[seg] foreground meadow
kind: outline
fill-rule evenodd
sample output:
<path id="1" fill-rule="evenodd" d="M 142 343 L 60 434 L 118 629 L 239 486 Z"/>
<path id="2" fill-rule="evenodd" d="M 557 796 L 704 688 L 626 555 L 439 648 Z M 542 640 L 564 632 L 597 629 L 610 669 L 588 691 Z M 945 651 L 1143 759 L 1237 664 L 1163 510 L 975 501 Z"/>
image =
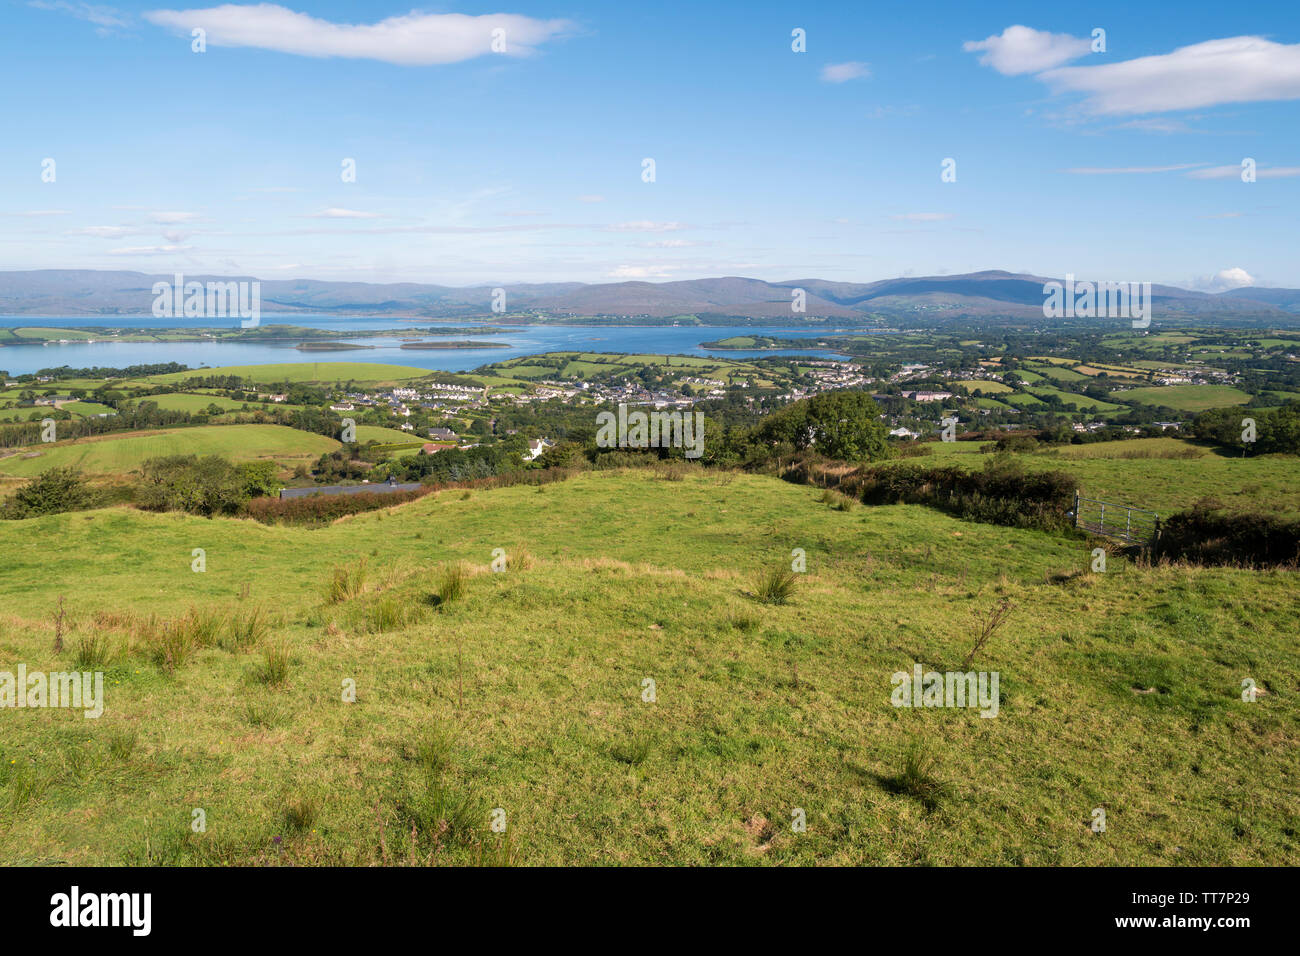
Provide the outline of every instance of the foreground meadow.
<path id="1" fill-rule="evenodd" d="M 436 495 L 313 530 L 118 508 L 0 523 L 0 670 L 104 669 L 107 703 L 99 720 L 56 709 L 0 710 L 0 861 L 9 864 L 441 864 L 1296 864 L 1300 782 L 1295 572 L 1138 566 L 1113 555 L 1104 575 L 1089 572 L 1091 544 L 1045 533 L 968 523 L 919 506 L 864 507 L 771 477 L 639 471 L 589 474 L 555 484 Z M 894 671 L 963 669 L 981 616 L 1006 600 L 1009 618 L 973 656 L 969 669 L 1000 673 L 1000 712 L 891 706 Z M 786 604 L 762 603 L 755 594 L 760 573 L 789 566 L 794 548 L 807 556 Z M 1247 677 L 1262 691 L 1253 703 L 1241 700 Z M 1092 831 L 1095 808 L 1105 809 L 1106 832 Z M 493 574 L 494 549 L 503 549 L 508 568 Z M 496 809 L 504 811 L 505 833 L 490 829 Z"/>

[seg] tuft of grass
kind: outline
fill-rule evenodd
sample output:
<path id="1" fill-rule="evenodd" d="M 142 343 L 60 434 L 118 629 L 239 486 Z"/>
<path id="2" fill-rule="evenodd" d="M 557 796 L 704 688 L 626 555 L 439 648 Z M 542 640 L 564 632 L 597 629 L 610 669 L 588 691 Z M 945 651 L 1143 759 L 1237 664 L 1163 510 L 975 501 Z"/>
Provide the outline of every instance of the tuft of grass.
<path id="1" fill-rule="evenodd" d="M 761 625 L 761 620 L 757 615 L 743 611 L 738 611 L 732 613 L 728 621 L 729 625 L 733 628 L 743 633 L 751 633 L 758 629 Z"/>
<path id="2" fill-rule="evenodd" d="M 452 736 L 444 730 L 435 729 L 424 736 L 415 747 L 414 760 L 421 768 L 433 777 L 437 777 L 451 769 L 453 741 Z"/>
<path id="3" fill-rule="evenodd" d="M 782 567 L 760 573 L 755 586 L 755 598 L 762 603 L 773 605 L 786 605 L 794 594 L 797 577 L 794 571 Z"/>
<path id="4" fill-rule="evenodd" d="M 435 846 L 444 843 L 471 844 L 483 828 L 488 818 L 486 806 L 480 798 L 468 791 L 458 791 L 438 780 L 429 779 L 416 796 L 398 807 L 399 816 L 405 824 L 404 829 L 410 829 L 420 836 L 431 839 Z"/>
<path id="5" fill-rule="evenodd" d="M 284 722 L 286 718 L 285 712 L 274 704 L 249 702 L 244 705 L 243 718 L 250 726 L 268 729 L 278 726 Z"/>
<path id="6" fill-rule="evenodd" d="M 412 616 L 412 611 L 406 604 L 394 595 L 386 594 L 377 599 L 366 611 L 366 623 L 371 633 L 384 633 L 400 629 L 410 623 Z"/>
<path id="7" fill-rule="evenodd" d="M 936 778 L 933 773 L 937 760 L 923 742 L 913 741 L 905 752 L 902 773 L 894 780 L 897 790 L 920 801 L 925 809 L 930 812 L 938 809 L 944 801 L 952 795 L 950 786 Z"/>
<path id="8" fill-rule="evenodd" d="M 326 591 L 327 602 L 333 604 L 341 603 L 359 595 L 364 588 L 367 569 L 367 558 L 363 557 L 353 564 L 334 567 Z"/>
<path id="9" fill-rule="evenodd" d="M 835 489 L 828 488 L 823 490 L 819 500 L 823 503 L 830 505 L 836 510 L 846 512 L 856 510 L 860 505 L 860 501 Z"/>
<path id="10" fill-rule="evenodd" d="M 282 686 L 287 680 L 290 663 L 290 655 L 288 649 L 285 645 L 275 645 L 265 649 L 263 663 L 257 672 L 257 677 L 260 682 L 272 686 Z"/>
<path id="11" fill-rule="evenodd" d="M 318 804 L 312 796 L 301 796 L 287 801 L 282 811 L 282 815 L 286 828 L 292 832 L 300 833 L 311 829 L 318 816 Z"/>
<path id="12" fill-rule="evenodd" d="M 217 644 L 226 626 L 226 616 L 221 612 L 214 610 L 201 611 L 195 608 L 191 607 L 187 616 L 184 620 L 184 625 L 188 631 L 191 641 L 195 647 L 202 648 L 212 647 Z"/>
<path id="13" fill-rule="evenodd" d="M 134 729 L 116 729 L 109 734 L 108 747 L 110 755 L 119 762 L 125 762 L 130 759 L 137 745 L 138 735 Z"/>
<path id="14" fill-rule="evenodd" d="M 169 674 L 184 666 L 193 651 L 193 646 L 190 629 L 185 618 L 174 621 L 161 621 L 151 616 L 145 625 L 142 634 L 151 660 Z"/>
<path id="15" fill-rule="evenodd" d="M 74 661 L 77 668 L 84 670 L 94 670 L 104 667 L 108 662 L 110 656 L 107 639 L 98 633 L 81 636 L 76 645 L 74 656 Z"/>
<path id="16" fill-rule="evenodd" d="M 268 635 L 270 629 L 268 616 L 263 607 L 253 606 L 244 611 L 235 614 L 230 620 L 222 646 L 231 651 L 241 651 L 263 642 Z"/>
<path id="17" fill-rule="evenodd" d="M 649 756 L 652 748 L 649 738 L 643 735 L 636 735 L 626 740 L 620 742 L 610 747 L 610 754 L 616 761 L 632 766 L 638 766 L 644 763 Z"/>
<path id="18" fill-rule="evenodd" d="M 462 598 L 466 592 L 470 575 L 468 568 L 461 562 L 445 565 L 439 575 L 434 593 L 435 605 L 442 606 L 449 604 Z"/>

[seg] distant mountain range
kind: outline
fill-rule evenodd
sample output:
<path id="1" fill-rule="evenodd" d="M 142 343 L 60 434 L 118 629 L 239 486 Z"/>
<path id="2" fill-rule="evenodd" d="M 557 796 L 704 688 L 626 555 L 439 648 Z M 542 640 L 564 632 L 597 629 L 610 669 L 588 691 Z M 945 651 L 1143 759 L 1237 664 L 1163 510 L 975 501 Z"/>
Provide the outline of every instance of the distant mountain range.
<path id="1" fill-rule="evenodd" d="M 1043 321 L 1044 284 L 1053 279 L 996 270 L 961 275 L 894 278 L 862 284 L 808 278 L 773 283 L 739 276 L 653 283 L 640 281 L 591 284 L 567 282 L 504 285 L 507 313 L 538 312 L 560 317 L 593 316 L 635 319 L 696 315 L 715 322 L 723 318 L 784 320 L 826 318 L 850 324 L 878 322 L 927 324 L 933 322 L 1003 318 Z M 260 281 L 262 312 L 303 312 L 447 318 L 477 316 L 492 318 L 493 286 L 455 287 L 416 283 L 379 284 L 296 279 Z M 119 271 L 41 270 L 0 272 L 0 314 L 32 316 L 150 316 L 155 281 L 173 282 L 173 275 Z M 1300 290 L 1250 287 L 1212 294 L 1156 284 L 1152 287 L 1153 318 L 1199 321 L 1213 320 L 1293 323 L 1300 314 Z M 185 275 L 186 281 L 253 281 L 251 276 Z M 802 288 L 806 297 L 804 314 L 791 313 L 792 291 Z"/>

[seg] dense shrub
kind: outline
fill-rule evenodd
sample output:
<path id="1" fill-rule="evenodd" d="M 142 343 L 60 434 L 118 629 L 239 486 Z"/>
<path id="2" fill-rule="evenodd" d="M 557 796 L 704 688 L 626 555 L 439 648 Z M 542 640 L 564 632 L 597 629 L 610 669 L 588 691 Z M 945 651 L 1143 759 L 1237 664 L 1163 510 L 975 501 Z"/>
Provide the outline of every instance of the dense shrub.
<path id="1" fill-rule="evenodd" d="M 1201 501 L 1191 509 L 1174 515 L 1164 522 L 1155 550 L 1157 557 L 1208 565 L 1229 564 L 1263 567 L 1300 564 L 1300 522 L 1258 512 L 1231 513 L 1221 510 L 1215 501 Z"/>
<path id="2" fill-rule="evenodd" d="M 96 506 L 97 497 L 87 484 L 83 476 L 73 468 L 54 468 L 39 475 L 18 490 L 0 511 L 0 518 L 19 519 L 86 509 Z"/>
<path id="3" fill-rule="evenodd" d="M 807 460 L 798 461 L 783 477 L 803 482 L 824 485 L 831 483 L 841 492 L 869 504 L 913 503 L 930 505 L 973 520 L 1005 525 L 1057 529 L 1070 525 L 1066 515 L 1072 505 L 1078 484 L 1074 476 L 1061 472 L 1027 472 L 1019 462 L 999 457 L 989 460 L 982 471 L 970 471 L 954 465 L 903 465 L 863 467 L 838 474 L 824 463 Z"/>
<path id="4" fill-rule="evenodd" d="M 235 465 L 220 456 L 177 455 L 148 459 L 141 467 L 143 479 L 137 501 L 142 509 L 160 511 L 183 511 L 207 516 L 237 513 L 251 497 L 273 493 L 280 486 L 275 479 L 275 465 L 271 462 L 254 462 Z"/>
<path id="5" fill-rule="evenodd" d="M 416 490 L 393 492 L 364 492 L 342 495 L 315 495 L 282 499 L 270 497 L 255 498 L 244 505 L 244 513 L 257 520 L 266 523 L 309 524 L 326 523 L 347 515 L 367 512 L 402 504 L 418 499 L 434 489 L 428 487 Z"/>

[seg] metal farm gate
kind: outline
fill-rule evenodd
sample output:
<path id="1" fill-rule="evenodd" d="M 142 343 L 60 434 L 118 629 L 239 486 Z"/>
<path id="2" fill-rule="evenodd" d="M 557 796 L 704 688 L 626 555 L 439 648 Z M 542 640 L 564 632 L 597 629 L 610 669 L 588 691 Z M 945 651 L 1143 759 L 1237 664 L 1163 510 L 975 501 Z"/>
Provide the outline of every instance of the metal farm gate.
<path id="1" fill-rule="evenodd" d="M 1144 509 L 1083 497 L 1076 491 L 1073 514 L 1075 527 L 1094 533 L 1119 539 L 1128 543 L 1145 546 L 1153 545 L 1160 535 L 1160 519 L 1157 513 Z"/>

